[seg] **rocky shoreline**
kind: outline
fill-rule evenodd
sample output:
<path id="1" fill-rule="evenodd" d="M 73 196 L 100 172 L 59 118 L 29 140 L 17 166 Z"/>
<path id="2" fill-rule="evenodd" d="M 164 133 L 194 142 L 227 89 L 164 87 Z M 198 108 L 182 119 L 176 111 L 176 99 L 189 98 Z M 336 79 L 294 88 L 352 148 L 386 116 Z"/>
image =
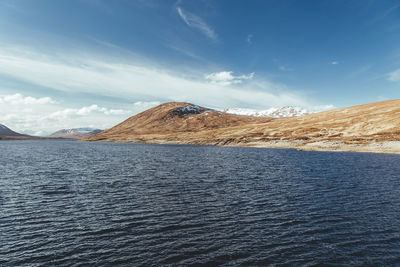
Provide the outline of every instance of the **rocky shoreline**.
<path id="1" fill-rule="evenodd" d="M 337 141 L 319 141 L 311 143 L 304 143 L 300 141 L 272 141 L 274 142 L 259 143 L 255 143 L 247 145 L 252 147 L 269 148 L 287 148 L 308 151 L 316 151 L 339 152 L 358 152 L 377 153 L 381 153 L 400 154 L 400 141 L 392 141 L 376 142 L 372 142 L 368 144 L 346 144 L 345 142 Z"/>
<path id="2" fill-rule="evenodd" d="M 357 143 L 349 144 L 342 141 L 328 141 L 306 142 L 302 140 L 287 141 L 285 140 L 280 141 L 278 140 L 266 142 L 262 142 L 232 143 L 226 144 L 201 141 L 171 140 L 154 139 L 150 140 L 138 139 L 128 139 L 110 140 L 107 139 L 103 140 L 95 140 L 101 142 L 135 143 L 154 144 L 185 145 L 223 146 L 230 147 L 247 147 L 281 149 L 294 149 L 304 151 L 314 151 L 337 152 L 353 152 L 376 153 L 400 154 L 400 141 L 395 141 L 373 142 L 366 144 Z"/>

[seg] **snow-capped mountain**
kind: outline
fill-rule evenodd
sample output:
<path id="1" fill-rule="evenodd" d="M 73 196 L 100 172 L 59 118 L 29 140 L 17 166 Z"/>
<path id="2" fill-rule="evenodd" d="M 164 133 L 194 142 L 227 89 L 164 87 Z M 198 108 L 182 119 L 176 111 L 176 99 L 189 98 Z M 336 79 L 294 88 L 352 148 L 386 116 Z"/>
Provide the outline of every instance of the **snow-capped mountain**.
<path id="1" fill-rule="evenodd" d="M 60 130 L 50 135 L 49 137 L 58 138 L 64 138 L 77 139 L 86 138 L 97 134 L 103 131 L 103 130 L 92 128 L 75 128 L 73 129 L 66 129 Z"/>
<path id="2" fill-rule="evenodd" d="M 312 111 L 300 107 L 286 106 L 285 107 L 277 108 L 271 108 L 263 110 L 246 109 L 240 108 L 233 108 L 225 109 L 224 112 L 232 114 L 243 115 L 262 117 L 282 118 L 283 117 L 295 117 L 304 115 L 309 114 L 316 113 L 316 111 Z"/>

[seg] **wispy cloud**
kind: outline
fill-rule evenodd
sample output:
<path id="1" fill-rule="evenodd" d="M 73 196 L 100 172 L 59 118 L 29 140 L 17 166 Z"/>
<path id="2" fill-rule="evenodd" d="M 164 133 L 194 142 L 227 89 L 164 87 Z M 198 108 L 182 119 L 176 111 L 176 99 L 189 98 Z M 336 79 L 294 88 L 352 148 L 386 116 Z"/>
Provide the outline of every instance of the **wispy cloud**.
<path id="1" fill-rule="evenodd" d="M 337 65 L 341 62 L 337 61 L 332 61 L 331 64 L 333 65 Z"/>
<path id="2" fill-rule="evenodd" d="M 284 86 L 261 78 L 254 80 L 254 74 L 242 75 L 235 75 L 229 71 L 207 74 L 199 72 L 197 78 L 192 75 L 188 78 L 185 73 L 175 72 L 170 69 L 160 68 L 141 62 L 112 59 L 105 59 L 100 56 L 74 56 L 73 54 L 53 56 L 32 51 L 27 52 L 26 48 L 10 51 L 0 47 L 0 74 L 38 86 L 70 93 L 87 93 L 99 95 L 132 99 L 146 99 L 152 101 L 188 101 L 203 105 L 224 106 L 233 106 L 239 103 L 244 103 L 249 106 L 259 106 L 263 107 L 273 104 L 291 105 L 295 104 L 305 106 L 306 98 Z M 288 92 L 296 97 L 288 97 Z M 248 81 L 240 85 L 244 79 Z"/>
<path id="3" fill-rule="evenodd" d="M 254 77 L 254 73 L 251 73 L 247 75 L 239 75 L 235 76 L 232 71 L 224 71 L 220 72 L 217 72 L 206 75 L 205 78 L 213 83 L 221 85 L 226 86 L 234 84 L 239 84 L 246 80 L 252 79 Z"/>
<path id="4" fill-rule="evenodd" d="M 171 45 L 173 44 L 169 45 L 168 46 L 168 47 L 188 57 L 190 57 L 197 60 L 201 61 L 205 61 L 206 60 L 197 55 L 193 52 L 190 50 L 186 48 L 181 47 L 177 45 Z"/>
<path id="5" fill-rule="evenodd" d="M 374 24 L 385 19 L 387 17 L 392 13 L 397 10 L 400 6 L 400 4 L 398 3 L 394 5 L 385 10 L 385 11 L 377 16 L 371 20 L 369 24 Z"/>
<path id="6" fill-rule="evenodd" d="M 367 64 L 367 65 L 362 66 L 357 69 L 349 74 L 348 76 L 349 78 L 353 78 L 362 74 L 368 71 L 372 68 L 372 65 Z"/>
<path id="7" fill-rule="evenodd" d="M 398 82 L 400 81 L 400 69 L 397 69 L 387 74 L 387 78 L 389 81 Z"/>
<path id="8" fill-rule="evenodd" d="M 290 67 L 287 66 L 287 64 L 282 63 L 281 60 L 275 59 L 273 59 L 273 61 L 279 70 L 284 72 L 293 71 L 294 71 L 294 69 Z"/>
<path id="9" fill-rule="evenodd" d="M 214 30 L 206 23 L 203 19 L 196 15 L 186 11 L 181 8 L 182 7 L 177 7 L 176 9 L 179 15 L 184 22 L 190 27 L 194 28 L 198 30 L 206 36 L 214 41 L 218 41 L 218 37 Z"/>

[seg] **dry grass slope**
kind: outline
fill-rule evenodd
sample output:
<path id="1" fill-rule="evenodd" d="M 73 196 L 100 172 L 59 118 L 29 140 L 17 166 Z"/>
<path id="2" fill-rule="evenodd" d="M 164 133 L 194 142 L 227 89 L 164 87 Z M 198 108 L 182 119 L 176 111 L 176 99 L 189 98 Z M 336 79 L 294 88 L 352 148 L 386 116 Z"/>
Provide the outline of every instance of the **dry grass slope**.
<path id="1" fill-rule="evenodd" d="M 162 143 L 212 145 L 272 147 L 292 148 L 310 150 L 327 150 L 400 153 L 400 99 L 368 104 L 291 118 L 273 119 L 229 114 L 182 102 L 174 102 L 163 104 L 132 117 L 112 128 L 87 139 L 91 141 Z"/>

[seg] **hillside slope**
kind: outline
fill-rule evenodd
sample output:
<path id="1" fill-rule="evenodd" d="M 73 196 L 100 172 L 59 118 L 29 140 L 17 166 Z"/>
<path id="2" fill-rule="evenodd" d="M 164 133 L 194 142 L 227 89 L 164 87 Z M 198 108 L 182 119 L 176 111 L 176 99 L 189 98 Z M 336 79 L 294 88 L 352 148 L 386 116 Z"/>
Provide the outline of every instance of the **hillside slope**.
<path id="1" fill-rule="evenodd" d="M 48 138 L 33 136 L 22 134 L 16 132 L 7 127 L 7 126 L 0 124 L 0 140 L 35 140 L 50 139 L 52 138 Z"/>
<path id="2" fill-rule="evenodd" d="M 36 139 L 40 139 L 40 138 L 22 134 L 16 132 L 7 127 L 7 126 L 0 124 L 0 140 L 19 140 Z"/>
<path id="3" fill-rule="evenodd" d="M 270 118 L 261 118 L 249 116 L 245 116 L 225 113 L 218 111 L 183 102 L 169 102 L 150 109 L 131 117 L 123 122 L 99 134 L 89 138 L 86 140 L 95 141 L 103 140 L 112 141 L 148 141 L 160 137 L 162 141 L 165 138 L 172 141 L 180 140 L 181 134 L 189 133 L 198 135 L 199 132 L 222 129 L 237 126 L 243 126 L 256 123 L 263 123 L 273 120 Z"/>
<path id="4" fill-rule="evenodd" d="M 213 145 L 272 147 L 293 148 L 311 150 L 363 151 L 400 153 L 400 100 L 391 100 L 301 116 L 297 117 L 276 119 L 260 117 L 242 116 L 218 112 L 205 108 L 186 103 L 167 103 L 141 113 L 102 133 L 87 139 L 91 141 L 142 142 L 151 143 L 167 143 Z M 186 108 L 189 112 L 180 112 Z"/>
<path id="5" fill-rule="evenodd" d="M 0 136 L 23 136 L 23 134 L 18 133 L 8 128 L 7 126 L 0 124 Z"/>

